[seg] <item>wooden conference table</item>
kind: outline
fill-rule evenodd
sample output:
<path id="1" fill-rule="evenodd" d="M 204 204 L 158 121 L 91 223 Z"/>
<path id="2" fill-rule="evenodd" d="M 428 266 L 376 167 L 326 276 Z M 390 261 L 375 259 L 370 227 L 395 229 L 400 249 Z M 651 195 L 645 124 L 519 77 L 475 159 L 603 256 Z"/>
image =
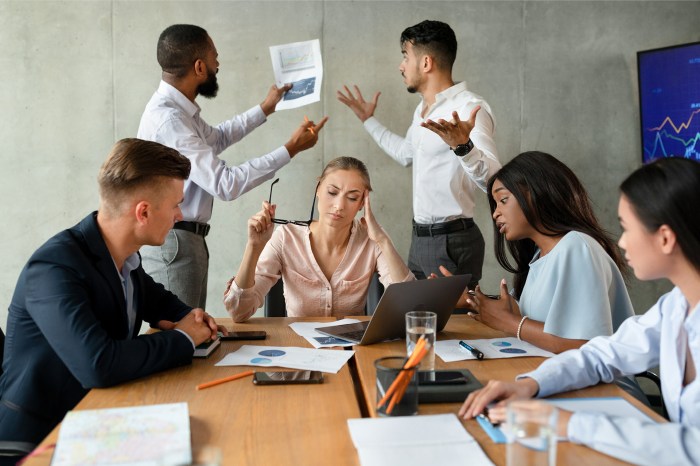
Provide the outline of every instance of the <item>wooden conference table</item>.
<path id="1" fill-rule="evenodd" d="M 216 363 L 226 354 L 245 344 L 311 347 L 287 325 L 295 321 L 331 321 L 331 318 L 255 318 L 244 324 L 232 324 L 230 319 L 217 319 L 222 324 L 235 330 L 267 330 L 268 338 L 263 341 L 226 341 L 207 359 L 195 359 L 192 365 L 174 369 L 111 388 L 93 390 L 77 405 L 76 410 L 122 407 L 164 403 L 186 402 L 189 406 L 193 453 L 195 460 L 205 446 L 213 446 L 221 450 L 223 465 L 327 465 L 359 465 L 359 459 L 349 434 L 346 419 L 375 415 L 374 402 L 376 398 L 373 361 L 384 356 L 405 354 L 405 342 L 398 341 L 355 347 L 355 357 L 336 374 L 324 374 L 325 382 L 319 385 L 254 386 L 250 377 L 198 391 L 194 389 L 197 384 L 249 370 L 246 366 L 214 367 Z M 444 363 L 436 356 L 436 368 L 467 368 L 483 383 L 492 378 L 510 380 L 517 374 L 536 368 L 543 358 L 522 358 Z M 495 338 L 505 336 L 463 315 L 454 315 L 445 330 L 438 335 L 438 339 L 462 339 Z M 559 444 L 557 465 L 618 465 L 623 463 L 587 448 L 565 442 Z M 462 423 L 496 465 L 505 465 L 505 446 L 494 444 L 473 419 Z M 662 419 L 612 384 L 598 386 L 561 395 L 577 397 L 606 396 L 624 396 L 657 420 Z M 420 404 L 419 414 L 451 413 L 458 410 L 460 403 Z M 26 466 L 50 464 L 52 449 L 27 460 Z M 60 425 L 40 445 L 44 446 L 56 442 Z"/>

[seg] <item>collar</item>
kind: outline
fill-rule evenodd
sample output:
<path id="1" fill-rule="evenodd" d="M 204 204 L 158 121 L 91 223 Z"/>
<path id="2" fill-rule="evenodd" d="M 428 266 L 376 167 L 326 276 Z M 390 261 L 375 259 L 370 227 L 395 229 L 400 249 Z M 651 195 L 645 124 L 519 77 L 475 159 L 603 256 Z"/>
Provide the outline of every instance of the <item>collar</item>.
<path id="1" fill-rule="evenodd" d="M 197 103 L 191 101 L 181 92 L 178 89 L 166 82 L 161 80 L 157 92 L 161 95 L 171 100 L 187 114 L 192 117 L 199 113 L 201 109 Z"/>
<path id="2" fill-rule="evenodd" d="M 449 100 L 453 98 L 458 94 L 462 92 L 467 91 L 467 85 L 466 81 L 458 82 L 457 83 L 441 92 L 436 94 L 435 99 L 435 103 L 441 102 L 445 100 Z"/>

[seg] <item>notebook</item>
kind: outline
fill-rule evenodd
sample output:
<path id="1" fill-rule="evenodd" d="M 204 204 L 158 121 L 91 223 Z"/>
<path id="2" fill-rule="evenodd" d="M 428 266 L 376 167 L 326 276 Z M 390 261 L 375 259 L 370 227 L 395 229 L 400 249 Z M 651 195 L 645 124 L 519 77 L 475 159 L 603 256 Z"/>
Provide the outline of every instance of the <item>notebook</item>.
<path id="1" fill-rule="evenodd" d="M 362 345 L 372 344 L 380 341 L 398 338 L 405 336 L 405 313 L 412 311 L 429 311 L 437 313 L 437 332 L 441 331 L 449 319 L 460 296 L 465 291 L 471 277 L 470 273 L 446 277 L 395 283 L 388 286 L 377 305 L 376 310 L 369 321 L 352 324 L 320 327 L 315 329 L 319 333 L 335 337 Z"/>

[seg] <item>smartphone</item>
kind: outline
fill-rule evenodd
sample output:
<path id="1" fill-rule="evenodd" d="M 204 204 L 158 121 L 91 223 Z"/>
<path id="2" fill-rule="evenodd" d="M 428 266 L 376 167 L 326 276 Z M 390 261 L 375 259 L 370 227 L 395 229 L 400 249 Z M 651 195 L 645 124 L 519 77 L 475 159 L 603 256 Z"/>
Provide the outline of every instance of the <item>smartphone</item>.
<path id="1" fill-rule="evenodd" d="M 219 331 L 219 337 L 222 341 L 233 340 L 262 340 L 266 339 L 266 331 L 235 331 L 228 334 L 229 335 L 224 335 Z"/>
<path id="2" fill-rule="evenodd" d="M 319 371 L 300 370 L 298 371 L 261 372 L 255 372 L 253 380 L 253 384 L 262 385 L 296 384 L 318 384 L 323 383 L 323 373 Z"/>
<path id="3" fill-rule="evenodd" d="M 418 381 L 419 385 L 445 385 L 466 384 L 468 381 L 466 377 L 460 372 L 456 371 L 418 371 Z"/>

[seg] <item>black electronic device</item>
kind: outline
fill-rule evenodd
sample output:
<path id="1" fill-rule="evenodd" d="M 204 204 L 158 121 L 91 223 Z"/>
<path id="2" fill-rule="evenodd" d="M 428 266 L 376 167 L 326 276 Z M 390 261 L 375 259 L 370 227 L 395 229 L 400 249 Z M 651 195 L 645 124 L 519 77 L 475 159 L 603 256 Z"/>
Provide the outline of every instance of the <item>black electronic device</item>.
<path id="1" fill-rule="evenodd" d="M 231 331 L 228 335 L 224 335 L 221 333 L 219 333 L 219 337 L 222 341 L 237 340 L 265 340 L 267 335 L 265 331 Z"/>
<path id="2" fill-rule="evenodd" d="M 293 384 L 318 384 L 323 383 L 323 373 L 319 371 L 299 370 L 297 371 L 256 372 L 254 373 L 253 383 L 257 385 L 270 385 Z"/>

